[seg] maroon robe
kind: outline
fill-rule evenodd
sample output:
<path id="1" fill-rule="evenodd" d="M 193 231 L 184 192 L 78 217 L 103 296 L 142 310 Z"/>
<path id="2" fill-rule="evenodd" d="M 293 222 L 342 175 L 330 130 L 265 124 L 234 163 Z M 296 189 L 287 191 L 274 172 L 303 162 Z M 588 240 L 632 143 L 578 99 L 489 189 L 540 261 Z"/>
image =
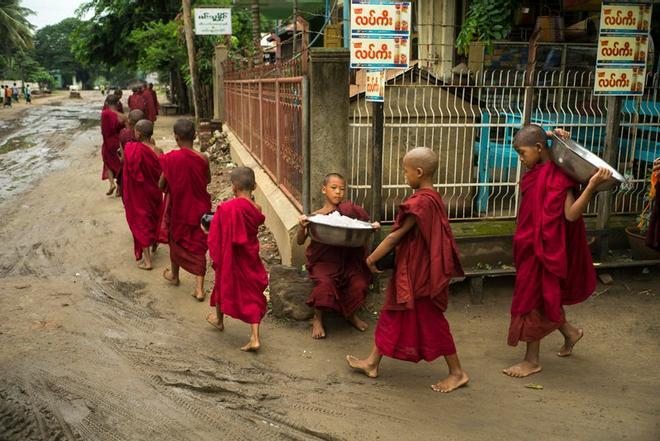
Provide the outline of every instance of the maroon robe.
<path id="1" fill-rule="evenodd" d="M 265 217 L 251 201 L 243 198 L 235 198 L 219 205 L 213 218 L 208 237 L 208 245 L 215 272 L 215 283 L 210 302 L 210 306 L 219 306 L 220 312 L 250 324 L 260 323 L 267 310 L 266 298 L 263 293 L 268 284 L 268 276 L 259 255 L 259 243 L 258 236 L 259 226 L 264 223 Z"/>
<path id="2" fill-rule="evenodd" d="M 148 89 L 148 90 L 151 94 L 153 98 L 154 104 L 155 102 L 156 111 L 156 115 L 159 115 L 160 107 L 160 106 L 155 89 Z"/>
<path id="3" fill-rule="evenodd" d="M 146 113 L 146 102 L 143 96 L 139 93 L 134 93 L 128 97 L 128 102 L 129 108 L 132 112 L 132 110 L 140 110 Z"/>
<path id="4" fill-rule="evenodd" d="M 161 173 L 161 169 L 158 156 L 151 147 L 140 142 L 128 142 L 124 147 L 123 179 L 122 192 L 127 222 L 134 238 L 134 249 L 136 260 L 140 260 L 144 249 L 156 243 L 158 235 L 159 221 L 162 210 L 163 196 L 158 184 Z"/>
<path id="5" fill-rule="evenodd" d="M 520 184 L 522 197 L 513 244 L 513 250 L 516 275 L 511 311 L 511 320 L 507 344 L 514 346 L 520 341 L 538 341 L 561 326 L 565 321 L 562 305 L 576 304 L 585 300 L 593 293 L 596 285 L 596 275 L 586 237 L 585 225 L 582 218 L 574 222 L 567 221 L 565 217 L 565 202 L 569 190 L 576 188 L 576 183 L 566 175 L 553 163 L 549 161 L 535 167 L 524 175 Z"/>
<path id="6" fill-rule="evenodd" d="M 101 128 L 103 140 L 101 154 L 102 152 L 103 166 L 102 179 L 108 179 L 108 170 L 112 171 L 115 177 L 119 172 L 121 165 L 118 153 L 119 145 L 119 134 L 124 126 L 120 121 L 116 113 L 108 108 L 102 110 L 101 121 Z"/>
<path id="7" fill-rule="evenodd" d="M 448 323 L 443 314 L 447 307 L 449 282 L 452 278 L 463 274 L 458 251 L 450 226 L 445 206 L 440 195 L 432 189 L 419 189 L 399 207 L 392 231 L 399 229 L 408 215 L 415 216 L 416 224 L 404 237 L 396 248 L 395 269 L 387 288 L 385 302 L 379 318 L 375 334 L 375 343 L 380 353 L 393 358 L 415 362 L 422 360 L 431 361 L 440 356 L 453 355 L 456 351 Z"/>
<path id="8" fill-rule="evenodd" d="M 657 251 L 660 251 L 660 188 L 658 188 L 658 183 L 660 183 L 660 172 L 655 172 L 651 180 L 651 195 L 655 193 L 654 198 L 651 203 L 651 210 L 648 229 L 646 239 L 646 245 L 651 248 Z"/>
<path id="9" fill-rule="evenodd" d="M 120 131 L 119 136 L 119 142 L 121 147 L 123 147 L 128 143 L 137 141 L 134 136 L 134 131 L 132 128 L 126 127 Z"/>
<path id="10" fill-rule="evenodd" d="M 310 278 L 314 283 L 314 287 L 306 303 L 313 308 L 340 312 L 345 317 L 350 317 L 363 305 L 371 282 L 371 274 L 365 263 L 366 253 L 366 247 L 355 248 L 326 245 L 312 240 L 306 251 L 307 262 L 306 266 Z M 340 214 L 365 221 L 369 221 L 369 214 L 361 207 L 348 201 L 338 205 L 337 210 Z"/>
<path id="11" fill-rule="evenodd" d="M 187 148 L 181 148 L 160 156 L 161 167 L 167 182 L 167 189 L 170 199 L 165 217 L 169 223 L 169 237 L 170 257 L 173 262 L 194 275 L 204 275 L 206 271 L 207 236 L 200 227 L 201 216 L 211 210 L 211 198 L 207 191 L 208 179 L 208 164 L 201 154 Z"/>
<path id="12" fill-rule="evenodd" d="M 155 122 L 157 118 L 157 109 L 154 97 L 149 90 L 142 91 L 142 95 L 145 101 L 145 118 L 153 122 Z"/>

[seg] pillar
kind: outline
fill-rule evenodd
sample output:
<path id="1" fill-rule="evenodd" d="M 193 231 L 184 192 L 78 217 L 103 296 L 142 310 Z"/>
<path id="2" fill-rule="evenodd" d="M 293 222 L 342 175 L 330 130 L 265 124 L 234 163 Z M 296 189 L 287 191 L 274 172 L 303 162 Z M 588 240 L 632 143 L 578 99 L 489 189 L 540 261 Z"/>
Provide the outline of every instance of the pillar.
<path id="1" fill-rule="evenodd" d="M 213 117 L 214 121 L 224 122 L 225 118 L 225 113 L 224 109 L 225 105 L 224 98 L 224 76 L 223 63 L 226 61 L 228 53 L 228 49 L 222 44 L 215 45 L 214 62 L 213 93 Z"/>
<path id="2" fill-rule="evenodd" d="M 310 135 L 309 150 L 310 207 L 313 211 L 323 206 L 323 197 L 319 190 L 324 176 L 329 173 L 334 172 L 347 176 L 348 167 L 349 111 L 349 69 L 350 53 L 348 49 L 342 48 L 309 48 L 309 131 Z"/>
<path id="3" fill-rule="evenodd" d="M 437 77 L 447 79 L 451 77 L 454 64 L 454 50 L 457 31 L 455 27 L 456 19 L 456 0 L 419 0 L 418 5 L 418 22 L 423 24 L 419 27 L 418 44 L 419 57 L 422 65 Z"/>

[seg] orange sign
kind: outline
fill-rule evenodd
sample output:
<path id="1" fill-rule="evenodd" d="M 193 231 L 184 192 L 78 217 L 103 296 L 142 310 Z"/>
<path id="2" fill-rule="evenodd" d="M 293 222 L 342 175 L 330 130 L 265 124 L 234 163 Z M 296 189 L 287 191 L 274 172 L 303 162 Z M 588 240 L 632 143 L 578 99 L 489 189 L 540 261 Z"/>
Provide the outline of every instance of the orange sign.
<path id="1" fill-rule="evenodd" d="M 351 68 L 406 68 L 408 65 L 409 53 L 409 39 L 400 37 L 374 37 L 353 35 L 351 41 Z"/>
<path id="2" fill-rule="evenodd" d="M 366 75 L 366 92 L 365 97 L 366 101 L 384 102 L 385 78 L 385 72 L 384 68 L 379 70 L 367 70 Z"/>

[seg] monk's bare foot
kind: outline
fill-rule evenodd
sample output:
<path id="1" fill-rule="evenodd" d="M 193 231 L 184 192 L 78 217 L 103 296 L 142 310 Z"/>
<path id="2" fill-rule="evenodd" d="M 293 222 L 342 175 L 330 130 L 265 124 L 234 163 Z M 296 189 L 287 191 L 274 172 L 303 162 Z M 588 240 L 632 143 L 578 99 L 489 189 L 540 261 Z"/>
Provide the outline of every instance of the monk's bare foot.
<path id="1" fill-rule="evenodd" d="M 145 270 L 149 271 L 153 269 L 153 266 L 146 263 L 147 262 L 142 261 L 137 264 L 137 265 L 139 269 Z"/>
<path id="2" fill-rule="evenodd" d="M 259 340 L 251 336 L 250 341 L 249 343 L 242 347 L 241 346 L 241 351 L 248 352 L 255 352 L 259 350 L 260 348 L 260 344 Z"/>
<path id="3" fill-rule="evenodd" d="M 469 376 L 465 372 L 461 372 L 459 375 L 451 374 L 444 379 L 435 384 L 431 385 L 431 387 L 434 391 L 444 393 L 448 393 L 468 384 L 469 380 Z"/>
<path id="4" fill-rule="evenodd" d="M 511 377 L 522 378 L 542 371 L 542 367 L 540 365 L 526 361 L 525 360 L 521 362 L 510 367 L 506 369 L 503 369 L 503 373 Z"/>
<path id="5" fill-rule="evenodd" d="M 205 294 L 202 290 L 201 292 L 196 291 L 191 294 L 191 295 L 198 300 L 198 301 L 203 302 L 205 298 Z"/>
<path id="6" fill-rule="evenodd" d="M 109 190 L 106 193 L 107 196 L 111 196 L 115 191 L 116 189 L 116 185 L 112 185 L 114 186 L 111 186 Z"/>
<path id="7" fill-rule="evenodd" d="M 565 342 L 560 350 L 557 355 L 560 357 L 566 357 L 571 355 L 573 348 L 578 341 L 583 337 L 584 333 L 582 329 L 577 329 L 577 332 L 572 335 L 565 337 Z"/>
<path id="8" fill-rule="evenodd" d="M 315 339 L 324 339 L 326 336 L 325 330 L 322 321 L 322 319 L 315 317 L 312 322 L 312 337 Z"/>
<path id="9" fill-rule="evenodd" d="M 349 323 L 358 330 L 362 332 L 366 331 L 368 328 L 368 324 L 362 320 L 356 315 L 358 314 L 355 314 L 348 318 Z"/>
<path id="10" fill-rule="evenodd" d="M 207 322 L 219 330 L 222 331 L 224 330 L 224 325 L 223 320 L 218 319 L 217 314 L 215 313 L 209 313 L 207 316 Z"/>
<path id="11" fill-rule="evenodd" d="M 180 283 L 179 279 L 174 277 L 171 270 L 168 268 L 169 269 L 165 269 L 163 273 L 163 277 L 170 283 L 175 286 L 178 286 Z"/>
<path id="12" fill-rule="evenodd" d="M 363 373 L 370 378 L 378 378 L 378 366 L 375 366 L 369 363 L 365 360 L 360 360 L 355 357 L 351 355 L 347 355 L 346 358 L 348 364 L 351 368 L 359 371 Z"/>

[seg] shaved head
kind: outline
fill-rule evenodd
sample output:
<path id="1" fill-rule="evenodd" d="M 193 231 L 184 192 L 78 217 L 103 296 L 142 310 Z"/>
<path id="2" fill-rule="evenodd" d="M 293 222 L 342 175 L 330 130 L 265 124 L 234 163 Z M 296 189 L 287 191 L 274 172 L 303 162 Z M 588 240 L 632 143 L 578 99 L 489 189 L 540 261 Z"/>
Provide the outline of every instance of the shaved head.
<path id="1" fill-rule="evenodd" d="M 250 168 L 241 166 L 233 169 L 230 174 L 230 180 L 237 190 L 242 191 L 253 191 L 256 187 L 256 180 L 254 171 Z"/>
<path id="2" fill-rule="evenodd" d="M 130 123 L 133 128 L 137 123 L 138 121 L 143 120 L 145 116 L 143 111 L 138 109 L 137 109 L 130 111 L 128 115 L 128 119 Z"/>
<path id="3" fill-rule="evenodd" d="M 539 144 L 546 149 L 548 145 L 548 138 L 544 129 L 536 124 L 530 124 L 521 128 L 514 136 L 513 143 L 514 148 L 535 146 Z"/>
<path id="4" fill-rule="evenodd" d="M 140 134 L 141 139 L 150 139 L 153 134 L 154 123 L 149 120 L 143 119 L 136 123 L 134 128 L 136 132 Z"/>
<path id="5" fill-rule="evenodd" d="M 404 162 L 408 164 L 411 168 L 423 170 L 423 176 L 433 177 L 438 168 L 439 160 L 437 154 L 431 149 L 427 147 L 416 147 L 408 152 L 404 157 Z"/>
<path id="6" fill-rule="evenodd" d="M 195 126 L 193 121 L 188 119 L 178 119 L 175 123 L 173 129 L 176 136 L 181 140 L 190 142 L 194 141 L 195 135 Z"/>
<path id="7" fill-rule="evenodd" d="M 116 95 L 112 94 L 106 97 L 105 103 L 109 106 L 116 106 L 118 102 L 118 98 Z"/>
<path id="8" fill-rule="evenodd" d="M 337 173 L 330 173 L 325 176 L 324 177 L 323 182 L 323 186 L 327 186 L 330 180 L 333 178 L 339 179 L 345 183 L 345 179 L 341 174 Z"/>

